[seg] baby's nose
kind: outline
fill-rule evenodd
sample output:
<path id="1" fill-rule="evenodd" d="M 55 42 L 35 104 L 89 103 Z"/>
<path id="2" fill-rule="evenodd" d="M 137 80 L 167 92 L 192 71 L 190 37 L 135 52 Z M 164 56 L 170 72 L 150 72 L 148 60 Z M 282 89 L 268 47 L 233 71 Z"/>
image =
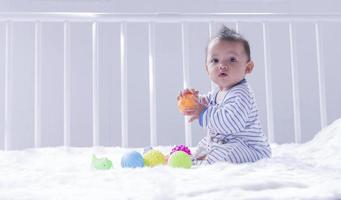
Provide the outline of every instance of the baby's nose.
<path id="1" fill-rule="evenodd" d="M 228 69 L 228 65 L 226 63 L 222 63 L 219 65 L 219 69 L 224 70 Z"/>

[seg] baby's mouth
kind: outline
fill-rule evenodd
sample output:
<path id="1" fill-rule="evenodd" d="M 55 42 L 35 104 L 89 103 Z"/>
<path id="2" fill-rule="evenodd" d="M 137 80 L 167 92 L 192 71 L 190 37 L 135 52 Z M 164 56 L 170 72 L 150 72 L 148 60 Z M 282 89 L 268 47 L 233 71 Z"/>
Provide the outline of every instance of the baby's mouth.
<path id="1" fill-rule="evenodd" d="M 222 72 L 221 74 L 220 72 L 218 76 L 221 77 L 227 77 L 228 76 L 227 73 Z"/>

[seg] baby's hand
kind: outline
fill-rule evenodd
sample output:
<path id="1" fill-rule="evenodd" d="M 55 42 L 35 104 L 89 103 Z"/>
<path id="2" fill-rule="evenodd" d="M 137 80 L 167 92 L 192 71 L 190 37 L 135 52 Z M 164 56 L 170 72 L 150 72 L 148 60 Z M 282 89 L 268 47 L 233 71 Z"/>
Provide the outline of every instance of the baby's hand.
<path id="1" fill-rule="evenodd" d="M 199 91 L 198 91 L 194 89 L 191 89 L 187 88 L 179 92 L 178 96 L 177 97 L 178 102 L 183 96 L 187 94 L 191 94 L 198 97 Z"/>
<path id="2" fill-rule="evenodd" d="M 199 118 L 201 112 L 207 108 L 208 107 L 208 103 L 206 99 L 207 98 L 203 98 L 202 97 L 201 102 L 198 97 L 194 100 L 196 101 L 196 105 L 195 109 L 185 109 L 184 113 L 187 115 L 190 115 L 191 117 L 188 122 L 190 123 L 194 121 L 194 120 Z"/>
<path id="3" fill-rule="evenodd" d="M 185 89 L 181 91 L 180 92 L 177 98 L 178 102 L 178 107 L 180 112 L 185 115 L 189 115 L 184 111 L 187 110 L 191 110 L 195 109 L 196 105 L 196 99 L 198 98 L 198 94 L 199 92 L 194 89 Z"/>
<path id="4" fill-rule="evenodd" d="M 199 95 L 199 91 L 198 91 L 194 89 L 185 89 L 181 91 L 177 98 L 178 101 L 187 94 L 191 94 L 193 95 L 193 99 L 195 102 L 195 106 L 187 108 L 184 108 L 182 112 L 185 116 L 186 115 L 192 116 L 191 117 L 188 122 L 191 122 L 199 118 L 200 113 L 208 106 L 208 103 L 206 99 L 204 97 L 200 102 Z"/>
<path id="5" fill-rule="evenodd" d="M 195 152 L 192 157 L 192 159 L 201 160 L 205 160 L 207 157 L 208 151 L 207 153 L 207 148 L 202 148 L 204 147 L 199 146 L 197 150 Z"/>

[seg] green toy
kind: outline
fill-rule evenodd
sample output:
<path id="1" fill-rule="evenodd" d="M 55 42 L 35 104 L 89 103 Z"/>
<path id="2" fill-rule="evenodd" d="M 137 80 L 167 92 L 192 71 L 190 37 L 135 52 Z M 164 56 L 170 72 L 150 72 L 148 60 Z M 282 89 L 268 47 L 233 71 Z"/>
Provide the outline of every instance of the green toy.
<path id="1" fill-rule="evenodd" d="M 105 157 L 101 158 L 98 158 L 94 155 L 93 154 L 92 161 L 92 166 L 93 168 L 103 170 L 107 170 L 112 168 L 112 161 Z"/>
<path id="2" fill-rule="evenodd" d="M 182 151 L 175 151 L 170 157 L 168 161 L 168 165 L 175 168 L 184 168 L 188 169 L 192 167 L 192 161 L 189 155 Z"/>
<path id="3" fill-rule="evenodd" d="M 159 165 L 163 165 L 165 162 L 165 157 L 160 151 L 152 149 L 153 150 L 150 150 L 143 155 L 144 163 L 145 166 L 153 167 Z"/>

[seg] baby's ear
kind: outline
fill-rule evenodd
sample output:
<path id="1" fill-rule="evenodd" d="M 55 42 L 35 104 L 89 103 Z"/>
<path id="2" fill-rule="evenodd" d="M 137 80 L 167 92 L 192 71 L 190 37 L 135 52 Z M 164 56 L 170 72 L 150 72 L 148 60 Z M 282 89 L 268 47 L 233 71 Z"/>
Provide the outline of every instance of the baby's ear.
<path id="1" fill-rule="evenodd" d="M 247 66 L 245 70 L 245 74 L 248 74 L 252 72 L 254 67 L 254 64 L 252 60 L 250 60 L 247 64 Z"/>
<path id="2" fill-rule="evenodd" d="M 206 71 L 208 74 L 208 67 L 206 63 L 204 67 Z"/>

